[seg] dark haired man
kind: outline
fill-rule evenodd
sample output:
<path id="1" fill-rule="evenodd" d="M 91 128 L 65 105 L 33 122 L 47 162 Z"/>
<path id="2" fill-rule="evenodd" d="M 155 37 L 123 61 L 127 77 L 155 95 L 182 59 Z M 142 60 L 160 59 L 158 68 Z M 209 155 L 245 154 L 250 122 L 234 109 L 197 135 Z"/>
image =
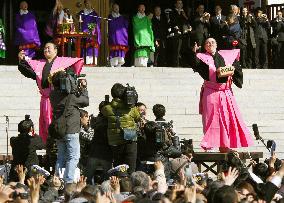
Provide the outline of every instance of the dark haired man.
<path id="1" fill-rule="evenodd" d="M 107 132 L 108 138 L 108 142 L 112 149 L 113 154 L 114 164 L 116 166 L 121 164 L 125 164 L 129 165 L 129 173 L 134 172 L 136 167 L 137 151 L 137 146 L 135 134 L 137 129 L 136 124 L 140 119 L 140 115 L 138 111 L 137 107 L 132 107 L 126 104 L 125 97 L 126 87 L 119 83 L 115 83 L 111 89 L 111 94 L 113 99 L 110 103 L 103 107 L 101 111 L 103 115 L 107 118 L 108 122 L 108 128 Z M 129 139 L 126 138 L 126 131 L 133 131 L 133 137 Z"/>
<path id="2" fill-rule="evenodd" d="M 170 26 L 169 31 L 170 32 L 169 37 L 169 46 L 166 50 L 173 50 L 170 53 L 169 58 L 170 60 L 168 65 L 173 67 L 177 67 L 181 66 L 181 55 L 183 50 L 186 37 L 186 36 L 182 34 L 186 34 L 189 30 L 190 32 L 190 27 L 188 24 L 188 17 L 185 12 L 183 8 L 183 4 L 182 0 L 176 0 L 175 3 L 175 9 L 170 13 L 170 17 L 169 26 Z"/>
<path id="3" fill-rule="evenodd" d="M 256 47 L 255 52 L 255 56 L 256 68 L 267 69 L 268 67 L 268 54 L 267 50 L 268 40 L 269 38 L 268 31 L 271 28 L 269 20 L 266 14 L 264 14 L 262 10 L 259 8 L 257 8 L 255 14 L 256 19 L 255 36 Z"/>
<path id="4" fill-rule="evenodd" d="M 276 67 L 274 68 L 283 68 L 284 66 L 284 18 L 282 13 L 280 9 L 278 12 L 277 10 L 277 15 L 275 19 L 272 21 L 273 33 L 272 45 L 273 51 L 273 62 Z"/>
<path id="5" fill-rule="evenodd" d="M 223 26 L 224 28 L 224 23 L 226 19 L 226 15 L 225 17 L 222 13 L 222 9 L 220 5 L 216 5 L 215 8 L 215 16 L 211 17 L 210 20 L 210 28 L 211 36 L 216 39 L 217 43 L 218 44 L 220 49 L 222 49 L 222 44 L 224 44 L 221 32 L 222 32 Z"/>
<path id="6" fill-rule="evenodd" d="M 18 164 L 25 166 L 28 170 L 29 173 L 32 165 L 38 165 L 39 163 L 38 156 L 37 158 L 36 150 L 40 150 L 44 148 L 45 146 L 42 140 L 38 135 L 34 134 L 33 135 L 34 126 L 32 120 L 28 118 L 25 119 L 18 124 L 18 130 L 20 134 L 16 137 L 11 137 L 10 140 L 10 144 L 12 148 L 13 161 L 11 166 L 12 170 L 10 172 L 10 181 L 17 181 L 17 175 L 14 169 Z"/>
<path id="7" fill-rule="evenodd" d="M 161 104 L 155 104 L 153 107 L 153 112 L 155 116 L 155 121 L 165 121 L 164 117 L 166 112 L 166 111 L 165 107 Z"/>
<path id="8" fill-rule="evenodd" d="M 154 37 L 155 45 L 156 50 L 155 53 L 154 65 L 157 66 L 162 66 L 162 67 L 167 65 L 166 62 L 166 41 L 167 29 L 168 25 L 167 20 L 165 17 L 166 16 L 161 15 L 161 8 L 160 6 L 156 6 L 154 9 L 154 15 L 152 19 L 152 25 Z"/>
<path id="9" fill-rule="evenodd" d="M 47 42 L 44 47 L 44 53 L 45 59 L 39 60 L 26 60 L 24 51 L 20 51 L 18 55 L 19 62 L 18 66 L 18 70 L 26 77 L 31 79 L 36 80 L 41 96 L 40 108 L 39 129 L 39 134 L 42 138 L 45 143 L 47 141 L 48 133 L 48 127 L 51 122 L 52 115 L 52 111 L 50 103 L 49 96 L 51 89 L 51 87 L 48 81 L 48 76 L 52 73 L 59 69 L 65 69 L 71 67 L 77 75 L 79 74 L 83 66 L 83 59 L 79 58 L 57 57 L 57 46 L 51 42 Z"/>
<path id="10" fill-rule="evenodd" d="M 218 189 L 215 193 L 213 198 L 213 202 L 224 203 L 237 203 L 238 201 L 238 196 L 236 190 L 231 186 L 226 185 Z"/>
<path id="11" fill-rule="evenodd" d="M 108 104 L 107 101 L 102 101 L 99 105 L 99 113 L 96 117 L 92 117 L 90 121 L 90 126 L 94 131 L 94 136 L 91 142 L 87 161 L 86 170 L 84 171 L 85 175 L 87 178 L 87 183 L 92 185 L 92 181 L 94 177 L 94 183 L 98 183 L 100 184 L 103 180 L 107 178 L 107 171 L 111 168 L 112 158 L 112 152 L 110 146 L 108 145 L 107 128 L 108 125 L 107 118 L 103 116 L 102 112 L 101 111 L 104 106 Z"/>
<path id="12" fill-rule="evenodd" d="M 52 119 L 53 121 L 57 120 L 62 116 L 66 117 L 65 123 L 66 129 L 65 135 L 61 138 L 56 140 L 58 149 L 58 152 L 56 166 L 56 174 L 59 175 L 60 171 L 65 167 L 64 176 L 64 181 L 67 183 L 73 183 L 74 179 L 74 172 L 76 168 L 79 161 L 80 155 L 80 150 L 79 133 L 81 128 L 80 117 L 80 112 L 79 108 L 87 107 L 89 104 L 89 100 L 88 93 L 85 80 L 82 80 L 79 85 L 80 91 L 80 95 L 72 93 L 68 94 L 60 89 L 60 81 L 66 78 L 67 74 L 63 71 L 57 71 L 52 77 L 52 84 L 54 89 L 50 93 L 50 100 L 52 108 L 53 117 Z M 64 123 L 60 124 L 63 125 Z"/>

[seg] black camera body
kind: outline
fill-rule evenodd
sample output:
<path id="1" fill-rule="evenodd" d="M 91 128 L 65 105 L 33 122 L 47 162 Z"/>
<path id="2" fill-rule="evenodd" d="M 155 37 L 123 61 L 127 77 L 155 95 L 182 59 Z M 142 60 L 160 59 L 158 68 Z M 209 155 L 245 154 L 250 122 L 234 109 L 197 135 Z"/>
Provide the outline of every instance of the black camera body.
<path id="1" fill-rule="evenodd" d="M 137 103 L 138 99 L 138 96 L 137 91 L 136 91 L 134 86 L 131 87 L 127 82 L 126 86 L 127 84 L 126 89 L 124 95 L 124 100 L 126 104 L 133 107 Z"/>
<path id="2" fill-rule="evenodd" d="M 171 122 L 159 122 L 155 123 L 157 124 L 155 131 L 155 140 L 156 146 L 159 150 L 159 153 L 164 156 L 166 157 L 173 158 L 179 157 L 181 155 L 181 151 L 179 137 L 177 136 L 175 136 L 175 132 L 173 130 L 173 121 L 169 121 Z"/>
<path id="3" fill-rule="evenodd" d="M 172 138 L 174 137 L 175 133 L 173 130 L 173 122 L 172 120 L 169 122 L 156 122 L 157 126 L 156 124 L 155 135 L 155 139 L 156 143 L 160 145 L 160 144 L 164 144 L 164 143 L 168 145 L 172 144 L 173 142 Z"/>
<path id="4" fill-rule="evenodd" d="M 60 85 L 59 87 L 62 92 L 66 92 L 68 94 L 74 94 L 78 96 L 80 96 L 82 89 L 87 87 L 82 86 L 82 79 L 79 78 L 84 77 L 86 76 L 84 74 L 78 75 L 73 72 L 73 70 L 69 69 L 67 69 L 66 72 L 66 77 L 64 77 L 60 78 Z"/>

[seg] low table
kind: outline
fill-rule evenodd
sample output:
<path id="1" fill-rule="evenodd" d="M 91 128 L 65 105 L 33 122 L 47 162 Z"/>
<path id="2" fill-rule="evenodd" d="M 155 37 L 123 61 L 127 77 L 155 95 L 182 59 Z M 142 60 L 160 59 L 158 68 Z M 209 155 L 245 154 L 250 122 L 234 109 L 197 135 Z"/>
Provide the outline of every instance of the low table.
<path id="1" fill-rule="evenodd" d="M 208 172 L 210 171 L 216 175 L 220 172 L 221 172 L 222 167 L 221 167 L 224 162 L 228 160 L 228 153 L 212 152 L 195 152 L 193 156 L 193 160 L 192 161 L 196 163 L 198 167 L 199 172 Z M 244 161 L 247 159 L 252 159 L 258 162 L 259 158 L 263 158 L 263 152 L 249 152 L 251 153 L 245 152 L 238 152 L 239 156 L 242 161 Z M 201 170 L 201 166 L 202 166 L 206 167 L 204 171 Z M 209 162 L 213 163 L 213 164 L 209 166 L 207 163 L 211 163 Z M 216 167 L 216 169 L 213 168 Z"/>

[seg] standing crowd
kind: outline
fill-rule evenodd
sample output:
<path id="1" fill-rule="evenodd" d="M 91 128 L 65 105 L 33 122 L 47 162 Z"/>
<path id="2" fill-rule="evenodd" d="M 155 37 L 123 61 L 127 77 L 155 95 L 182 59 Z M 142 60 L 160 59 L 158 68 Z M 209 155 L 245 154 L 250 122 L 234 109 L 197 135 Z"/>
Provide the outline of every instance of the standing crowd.
<path id="1" fill-rule="evenodd" d="M 205 41 L 208 37 L 212 37 L 216 39 L 219 49 L 240 49 L 242 58 L 241 63 L 242 68 L 267 68 L 272 67 L 279 68 L 283 67 L 284 20 L 283 13 L 283 9 L 277 11 L 277 16 L 273 19 L 269 19 L 265 13 L 261 8 L 257 8 L 251 12 L 247 7 L 240 8 L 235 5 L 231 5 L 227 16 L 223 15 L 223 9 L 217 4 L 213 15 L 205 11 L 204 5 L 199 5 L 195 10 L 183 9 L 183 0 L 176 0 L 173 9 L 168 8 L 163 11 L 160 6 L 146 9 L 154 12 L 145 13 L 146 8 L 144 4 L 139 4 L 136 14 L 132 17 L 121 15 L 119 4 L 115 3 L 112 4 L 111 12 L 107 19 L 108 27 L 109 62 L 111 67 L 118 67 L 124 65 L 128 50 L 133 52 L 131 52 L 133 59 L 131 65 L 142 67 L 153 65 L 156 66 L 187 67 L 190 63 L 189 59 L 192 54 L 190 51 L 196 41 L 199 46 L 203 46 Z M 58 45 L 68 42 L 67 38 L 63 42 L 57 34 L 61 32 L 66 23 L 74 25 L 74 20 L 77 19 L 79 23 L 79 27 L 78 32 L 92 33 L 96 38 L 87 38 L 86 45 L 82 51 L 81 56 L 86 58 L 85 64 L 97 64 L 97 59 L 99 55 L 102 41 L 101 21 L 102 19 L 93 8 L 89 0 L 84 0 L 84 8 L 73 19 L 69 9 L 64 8 L 60 0 L 57 0 L 45 30 L 46 35 Z M 20 5 L 20 10 L 16 17 L 16 22 L 15 45 L 19 46 L 19 50 L 25 50 L 26 57 L 31 58 L 35 57 L 35 51 L 40 47 L 41 43 L 38 33 L 36 21 L 36 17 L 29 11 L 27 2 L 22 1 Z"/>

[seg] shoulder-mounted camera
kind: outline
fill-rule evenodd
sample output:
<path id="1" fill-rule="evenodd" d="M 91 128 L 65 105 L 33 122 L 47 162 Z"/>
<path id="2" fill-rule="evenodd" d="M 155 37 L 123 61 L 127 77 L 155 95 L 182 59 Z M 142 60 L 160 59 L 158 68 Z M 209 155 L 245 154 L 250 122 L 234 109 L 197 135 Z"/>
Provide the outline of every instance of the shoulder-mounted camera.
<path id="1" fill-rule="evenodd" d="M 136 105 L 134 104 L 136 104 L 138 100 L 138 96 L 137 91 L 136 91 L 134 86 L 131 87 L 127 82 L 126 87 L 126 89 L 124 95 L 124 100 L 126 104 L 132 107 Z"/>

